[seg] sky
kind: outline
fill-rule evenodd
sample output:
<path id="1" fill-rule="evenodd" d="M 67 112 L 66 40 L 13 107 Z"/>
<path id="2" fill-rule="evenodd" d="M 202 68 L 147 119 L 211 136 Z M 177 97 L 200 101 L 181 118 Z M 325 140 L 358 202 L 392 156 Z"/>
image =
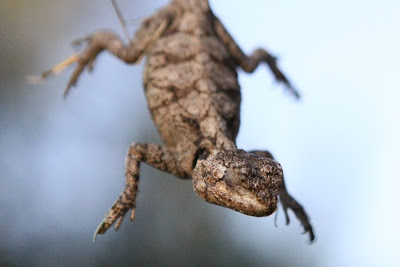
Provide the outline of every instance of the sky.
<path id="1" fill-rule="evenodd" d="M 269 139 L 278 159 L 283 161 L 290 189 L 306 196 L 307 209 L 317 213 L 317 217 L 310 212 L 319 236 L 317 247 L 328 252 L 322 265 L 334 266 L 355 265 L 360 266 L 392 265 L 398 259 L 399 217 L 395 211 L 399 202 L 397 191 L 399 184 L 397 162 L 400 158 L 398 137 L 400 128 L 398 123 L 400 87 L 398 76 L 400 57 L 398 49 L 400 42 L 398 3 L 391 1 L 251 1 L 255 7 L 242 20 L 236 19 L 249 8 L 239 1 L 235 1 L 227 16 L 222 1 L 215 1 L 215 10 L 232 29 L 246 51 L 251 51 L 256 45 L 271 47 L 281 58 L 281 66 L 290 73 L 291 78 L 303 94 L 301 103 L 293 103 L 280 97 L 275 85 L 272 93 L 263 91 L 262 84 L 271 84 L 262 71 L 251 77 L 243 77 L 242 84 L 244 94 L 242 130 L 238 140 L 246 147 L 264 143 L 263 135 L 272 133 Z M 259 123 L 259 118 L 266 118 L 267 123 Z M 257 37 L 263 36 L 265 31 L 265 37 L 257 41 Z M 264 106 L 266 114 L 260 115 Z"/>
<path id="2" fill-rule="evenodd" d="M 261 46 L 278 57 L 280 65 L 301 94 L 301 101 L 295 101 L 275 82 L 266 66 L 259 66 L 253 74 L 239 73 L 239 80 L 242 88 L 241 125 L 237 143 L 242 149 L 269 149 L 283 166 L 289 192 L 306 208 L 316 232 L 317 241 L 310 246 L 295 218 L 286 227 L 282 210 L 278 211 L 276 228 L 273 215 L 267 218 L 254 218 L 204 203 L 193 192 L 190 184 L 144 166 L 140 186 L 141 190 L 136 222 L 126 220 L 118 233 L 111 231 L 91 245 L 91 234 L 123 187 L 124 157 L 131 142 L 161 142 L 148 112 L 141 83 L 141 66 L 126 66 L 106 53 L 97 60 L 93 73 L 84 75 L 64 102 L 61 95 L 71 71 L 65 72 L 41 85 L 27 85 L 25 76 L 39 73 L 74 52 L 70 41 L 84 36 L 99 28 L 111 28 L 122 36 L 122 29 L 109 1 L 59 1 L 39 0 L 34 2 L 5 0 L 0 3 L 0 32 L 4 37 L 0 42 L 2 65 L 0 69 L 0 179 L 1 220 L 5 223 L 0 230 L 0 263 L 24 263 L 24 259 L 36 266 L 50 265 L 58 262 L 60 256 L 70 255 L 64 265 L 80 263 L 87 265 L 134 262 L 145 264 L 174 263 L 190 264 L 210 261 L 226 265 L 233 262 L 259 266 L 392 266 L 398 262 L 399 216 L 397 212 L 399 180 L 397 168 L 400 148 L 399 104 L 400 34 L 398 29 L 400 5 L 394 1 L 238 1 L 210 1 L 212 9 L 247 54 Z M 137 26 L 139 21 L 167 2 L 119 0 L 119 4 L 132 32 Z M 220 252 L 221 257 L 213 256 L 213 252 Z"/>

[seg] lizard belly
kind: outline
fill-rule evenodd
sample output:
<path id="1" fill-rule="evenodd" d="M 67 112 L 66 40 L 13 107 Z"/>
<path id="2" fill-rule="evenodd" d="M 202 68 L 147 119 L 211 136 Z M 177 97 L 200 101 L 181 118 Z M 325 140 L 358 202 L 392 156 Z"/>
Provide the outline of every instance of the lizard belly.
<path id="1" fill-rule="evenodd" d="M 226 65 L 224 61 L 228 56 L 222 44 L 216 39 L 211 37 L 201 38 L 192 35 L 181 33 L 175 33 L 159 40 L 149 55 L 144 74 L 144 84 L 149 107 L 153 119 L 165 144 L 170 150 L 185 154 L 190 153 L 194 154 L 203 139 L 209 139 L 215 144 L 218 138 L 225 137 L 234 142 L 239 126 L 240 88 L 237 79 L 237 74 L 234 68 Z"/>

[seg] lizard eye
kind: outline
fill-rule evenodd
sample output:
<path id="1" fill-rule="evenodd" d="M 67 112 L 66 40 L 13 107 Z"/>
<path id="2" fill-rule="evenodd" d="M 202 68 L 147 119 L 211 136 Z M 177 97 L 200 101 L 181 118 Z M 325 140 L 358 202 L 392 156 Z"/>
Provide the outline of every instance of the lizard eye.
<path id="1" fill-rule="evenodd" d="M 234 187 L 240 186 L 242 184 L 241 179 L 238 174 L 233 171 L 234 170 L 228 169 L 226 173 L 223 178 L 228 186 L 233 188 Z"/>

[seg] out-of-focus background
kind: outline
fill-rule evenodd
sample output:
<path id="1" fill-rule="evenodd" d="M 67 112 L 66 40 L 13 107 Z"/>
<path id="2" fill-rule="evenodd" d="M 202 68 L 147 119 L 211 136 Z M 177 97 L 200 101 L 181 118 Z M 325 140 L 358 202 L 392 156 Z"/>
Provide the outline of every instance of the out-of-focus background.
<path id="1" fill-rule="evenodd" d="M 125 220 L 119 232 L 110 231 L 92 244 L 92 233 L 124 186 L 124 157 L 131 142 L 161 142 L 149 115 L 141 83 L 142 66 L 127 66 L 106 53 L 99 56 L 93 74 L 84 75 L 64 102 L 62 94 L 70 74 L 70 70 L 40 85 L 26 84 L 26 76 L 40 73 L 73 53 L 71 41 L 84 36 L 99 28 L 110 28 L 122 35 L 122 29 L 109 0 L 95 1 L 1 0 L 0 8 L 0 265 L 65 266 L 126 265 L 205 266 L 229 265 L 266 266 L 393 266 L 399 263 L 399 177 L 398 172 L 400 127 L 399 123 L 400 19 L 398 2 L 393 0 L 371 1 L 238 1 L 211 1 L 211 6 L 247 54 L 257 47 L 265 47 L 278 56 L 280 65 L 303 94 L 299 103 L 286 95 L 264 65 L 251 75 L 240 73 L 243 97 L 241 127 L 237 145 L 244 149 L 269 149 L 283 165 L 289 190 L 305 207 L 311 217 L 318 240 L 310 246 L 297 220 L 293 218 L 290 226 L 285 226 L 282 210 L 278 213 L 276 229 L 273 216 L 266 218 L 255 218 L 203 202 L 192 190 L 191 182 L 177 179 L 143 165 L 136 221 Z M 166 1 L 118 0 L 132 33 L 142 19 L 164 5 Z"/>

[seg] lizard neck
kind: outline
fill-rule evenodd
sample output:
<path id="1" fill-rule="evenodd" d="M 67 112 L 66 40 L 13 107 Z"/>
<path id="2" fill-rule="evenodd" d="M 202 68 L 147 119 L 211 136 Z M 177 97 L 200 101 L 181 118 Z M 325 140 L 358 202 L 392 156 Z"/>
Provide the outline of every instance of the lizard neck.
<path id="1" fill-rule="evenodd" d="M 200 142 L 199 147 L 205 150 L 210 154 L 215 154 L 222 151 L 229 150 L 227 151 L 232 151 L 237 150 L 237 147 L 235 142 L 230 139 L 226 136 L 218 133 L 215 139 L 207 138 L 204 139 Z"/>

